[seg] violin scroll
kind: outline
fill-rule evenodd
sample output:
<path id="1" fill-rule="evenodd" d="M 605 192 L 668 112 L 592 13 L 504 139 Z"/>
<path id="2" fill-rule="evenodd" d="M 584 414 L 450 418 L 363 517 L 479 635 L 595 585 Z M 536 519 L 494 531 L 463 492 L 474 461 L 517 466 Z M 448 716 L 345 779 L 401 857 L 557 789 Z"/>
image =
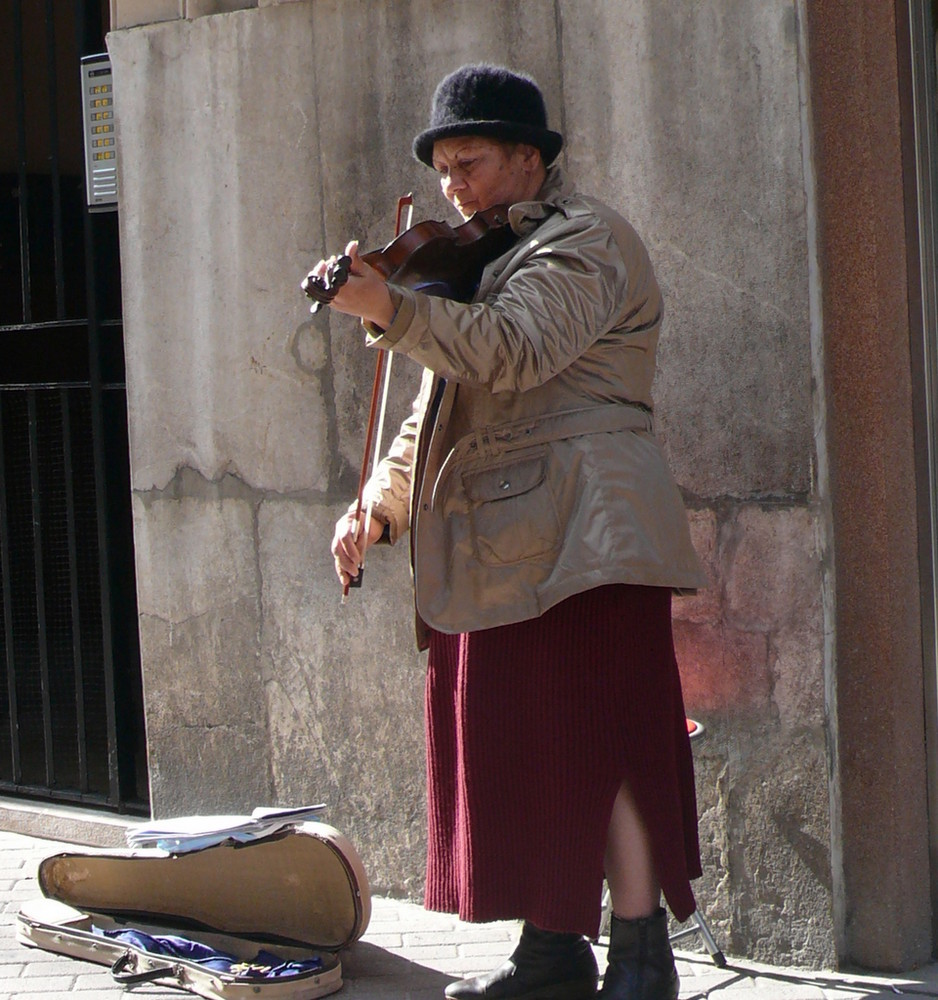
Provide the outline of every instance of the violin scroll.
<path id="1" fill-rule="evenodd" d="M 300 286 L 313 303 L 310 308 L 310 312 L 314 314 L 333 300 L 338 291 L 348 280 L 351 264 L 351 258 L 346 255 L 341 255 L 327 270 L 326 275 L 322 277 L 309 273 Z"/>

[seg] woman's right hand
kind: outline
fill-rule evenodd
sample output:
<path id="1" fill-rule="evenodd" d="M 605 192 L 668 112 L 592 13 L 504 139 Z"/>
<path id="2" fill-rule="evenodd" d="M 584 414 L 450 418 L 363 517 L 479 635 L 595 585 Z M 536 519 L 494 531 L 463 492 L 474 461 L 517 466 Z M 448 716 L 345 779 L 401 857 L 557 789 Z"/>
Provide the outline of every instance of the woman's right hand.
<path id="1" fill-rule="evenodd" d="M 368 525 L 368 534 L 366 538 L 363 529 L 367 519 L 364 511 L 361 516 L 361 525 L 353 513 L 348 513 L 337 521 L 331 547 L 335 562 L 336 573 L 344 588 L 358 573 L 363 564 L 365 551 L 382 536 L 385 524 L 373 515 Z"/>

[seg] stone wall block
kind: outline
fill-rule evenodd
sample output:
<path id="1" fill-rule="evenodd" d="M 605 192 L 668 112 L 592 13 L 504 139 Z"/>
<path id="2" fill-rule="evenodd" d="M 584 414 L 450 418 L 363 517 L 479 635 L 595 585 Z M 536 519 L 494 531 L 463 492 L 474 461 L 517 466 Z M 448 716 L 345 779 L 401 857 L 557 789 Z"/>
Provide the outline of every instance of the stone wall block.
<path id="1" fill-rule="evenodd" d="M 267 751 L 267 735 L 263 726 L 184 726 L 171 724 L 148 729 L 150 793 L 152 814 L 156 818 L 213 814 L 247 814 L 256 806 L 269 804 L 273 801 L 264 765 Z"/>
<path id="2" fill-rule="evenodd" d="M 190 19 L 208 15 L 232 12 L 237 10 L 253 8 L 258 6 L 258 0 L 185 0 L 185 16 Z"/>
<path id="3" fill-rule="evenodd" d="M 182 465 L 194 468 L 210 481 L 232 473 L 254 488 L 284 492 L 328 489 L 335 433 L 330 424 L 331 364 L 326 320 L 310 331 L 308 309 L 298 285 L 318 253 L 319 208 L 307 195 L 318 188 L 315 99 L 308 86 L 313 51 L 309 11 L 297 3 L 266 9 L 164 23 L 110 34 L 121 151 L 121 222 L 123 295 L 133 488 L 163 488 Z M 297 338 L 319 340 L 300 365 L 295 352 Z M 276 183 L 271 180 L 271 162 L 277 162 Z"/>
<path id="4" fill-rule="evenodd" d="M 140 614 L 176 625 L 207 616 L 221 604 L 254 598 L 255 564 L 253 553 L 253 516 L 251 505 L 243 501 L 224 501 L 186 497 L 178 499 L 157 499 L 136 495 L 133 504 L 135 542 L 137 550 L 137 571 L 138 607 Z"/>
<path id="5" fill-rule="evenodd" d="M 810 456 L 813 450 L 812 425 L 801 413 L 810 411 L 810 379 L 808 366 L 791 376 L 779 354 L 810 358 L 806 317 L 779 313 L 737 286 L 738 277 L 702 272 L 695 258 L 667 243 L 648 241 L 666 304 L 654 387 L 657 429 L 678 482 L 703 500 L 722 496 L 805 495 L 810 489 Z M 785 372 L 785 377 L 766 379 L 765 371 Z"/>
<path id="6" fill-rule="evenodd" d="M 730 829 L 739 849 L 733 874 L 738 900 L 738 937 L 730 947 L 738 951 L 746 941 L 753 960 L 766 960 L 773 954 L 787 954 L 796 965 L 830 965 L 834 959 L 833 936 L 830 931 L 831 909 L 830 837 L 826 750 L 822 732 L 813 731 L 800 738 L 775 739 L 765 748 L 759 746 L 760 737 L 753 733 L 755 751 L 746 761 L 745 771 L 741 770 L 731 806 Z M 755 905 L 745 905 L 750 898 Z"/>
<path id="7" fill-rule="evenodd" d="M 803 494 L 809 490 L 812 437 L 807 265 L 796 4 L 754 4 L 738 0 L 716 3 L 656 3 L 645 0 L 564 0 L 559 4 L 565 65 L 590 69 L 564 73 L 567 160 L 582 186 L 607 199 L 631 220 L 647 243 L 666 301 L 655 393 L 658 428 L 679 482 L 699 497 Z"/>
<path id="8" fill-rule="evenodd" d="M 175 812 L 237 811 L 268 801 L 266 714 L 258 665 L 259 612 L 253 538 L 253 510 L 248 503 L 235 501 L 161 500 L 146 503 L 138 497 L 134 499 L 141 645 L 153 814 L 166 816 Z M 237 780 L 232 780 L 231 761 L 238 761 Z"/>
<path id="9" fill-rule="evenodd" d="M 727 621 L 736 627 L 772 631 L 808 620 L 816 620 L 821 569 L 817 542 L 815 513 L 810 507 L 764 506 L 750 504 L 740 508 L 736 517 L 724 527 L 726 536 L 723 540 Z"/>
<path id="10" fill-rule="evenodd" d="M 692 535 L 712 585 L 695 596 L 674 599 L 675 635 L 687 697 L 709 707 L 754 705 L 770 694 L 774 710 L 789 725 L 817 724 L 824 716 L 823 657 L 823 616 L 821 604 L 821 568 L 815 542 L 815 522 L 811 508 L 746 504 L 733 508 L 718 521 L 714 511 L 691 512 Z"/>
<path id="11" fill-rule="evenodd" d="M 835 959 L 831 914 L 832 900 L 829 855 L 830 836 L 826 776 L 826 749 L 822 730 L 816 729 L 794 736 L 752 721 L 728 727 L 720 723 L 711 726 L 694 750 L 704 876 L 695 885 L 695 893 L 721 944 L 731 953 L 744 953 L 754 961 L 769 961 L 771 955 L 784 954 L 796 965 L 829 967 Z"/>
<path id="12" fill-rule="evenodd" d="M 362 589 L 351 590 L 345 606 L 328 547 L 334 522 L 344 508 L 313 507 L 272 501 L 261 505 L 258 522 L 263 602 L 262 667 L 269 731 L 270 770 L 277 800 L 290 805 L 322 800 L 329 806 L 324 818 L 348 834 L 361 852 L 372 885 L 397 893 L 420 893 L 425 852 L 425 808 L 422 710 L 424 666 L 412 633 L 413 612 L 406 545 L 371 548 Z"/>
<path id="13" fill-rule="evenodd" d="M 811 508 L 762 507 L 750 503 L 729 511 L 716 530 L 716 518 L 696 512 L 692 520 L 695 542 L 710 578 L 721 581 L 725 592 L 675 599 L 675 637 L 687 699 L 710 709 L 719 705 L 730 709 L 769 703 L 789 726 L 819 723 L 824 713 L 823 660 L 823 617 L 821 605 L 821 567 L 815 544 L 815 522 Z"/>
<path id="14" fill-rule="evenodd" d="M 110 0 L 110 26 L 112 30 L 183 17 L 186 0 Z"/>
<path id="15" fill-rule="evenodd" d="M 768 659 L 768 641 L 764 634 L 734 630 L 721 623 L 707 624 L 676 620 L 673 624 L 676 655 L 681 673 L 686 708 L 690 715 L 700 712 L 748 712 L 767 707 L 771 690 L 771 674 Z"/>

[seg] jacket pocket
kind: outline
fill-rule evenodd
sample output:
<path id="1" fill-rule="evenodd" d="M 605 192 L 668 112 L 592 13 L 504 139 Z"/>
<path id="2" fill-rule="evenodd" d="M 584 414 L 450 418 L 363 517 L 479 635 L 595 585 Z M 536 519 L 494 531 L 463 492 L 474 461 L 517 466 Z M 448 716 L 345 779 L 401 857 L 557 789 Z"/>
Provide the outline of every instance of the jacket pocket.
<path id="1" fill-rule="evenodd" d="M 468 505 L 471 539 L 476 560 L 487 565 L 507 565 L 542 556 L 556 549 L 560 541 L 560 523 L 548 476 L 549 456 L 545 450 L 536 455 L 516 459 L 462 473 L 462 483 Z"/>

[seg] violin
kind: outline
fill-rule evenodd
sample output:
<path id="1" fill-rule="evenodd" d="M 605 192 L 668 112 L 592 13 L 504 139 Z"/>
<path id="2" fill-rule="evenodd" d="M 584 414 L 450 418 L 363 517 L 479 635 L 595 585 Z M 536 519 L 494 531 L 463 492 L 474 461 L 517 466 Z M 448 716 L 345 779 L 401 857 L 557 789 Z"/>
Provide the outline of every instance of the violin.
<path id="1" fill-rule="evenodd" d="M 508 206 L 498 205 L 474 214 L 463 224 L 453 227 L 446 222 L 431 220 L 421 222 L 404 231 L 385 247 L 362 254 L 362 260 L 380 273 L 385 280 L 427 294 L 467 302 L 474 293 L 485 266 L 510 248 L 518 238 L 509 225 Z M 350 259 L 343 254 L 323 277 L 308 275 L 301 286 L 313 303 L 311 313 L 332 301 L 349 276 Z"/>

